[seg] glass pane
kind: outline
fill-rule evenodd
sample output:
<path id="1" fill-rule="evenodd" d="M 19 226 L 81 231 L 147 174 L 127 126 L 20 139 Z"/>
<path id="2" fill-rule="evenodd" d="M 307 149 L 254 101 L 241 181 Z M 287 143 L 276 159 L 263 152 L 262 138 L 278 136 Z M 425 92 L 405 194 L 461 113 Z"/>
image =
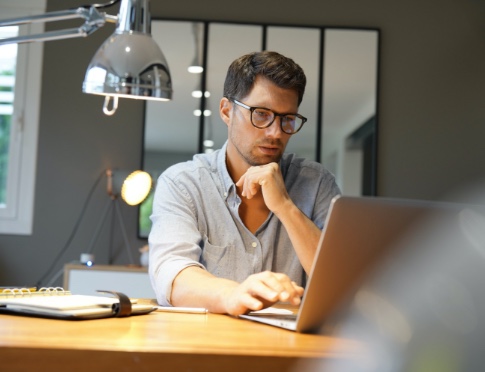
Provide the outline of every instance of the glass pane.
<path id="1" fill-rule="evenodd" d="M 299 109 L 299 113 L 308 119 L 301 130 L 296 134 L 292 136 L 287 145 L 286 152 L 295 153 L 299 156 L 309 159 L 316 160 L 316 149 L 318 102 L 319 72 L 320 29 L 288 27 L 268 27 L 267 34 L 267 50 L 276 51 L 292 59 L 302 67 L 307 78 L 307 84 L 304 97 Z"/>
<path id="2" fill-rule="evenodd" d="M 219 115 L 219 104 L 223 94 L 223 86 L 228 67 L 237 58 L 247 53 L 261 50 L 262 42 L 262 26 L 218 24 L 210 24 L 209 32 L 208 51 L 207 89 L 210 93 L 210 97 L 206 100 L 206 106 L 211 112 L 210 116 L 205 117 L 204 128 L 204 139 L 214 146 L 204 146 L 205 151 L 221 148 L 227 139 L 227 126 L 222 120 Z"/>
<path id="3" fill-rule="evenodd" d="M 145 115 L 144 161 L 143 168 L 152 175 L 154 181 L 167 168 L 176 163 L 192 159 L 193 155 L 198 152 L 199 124 L 199 117 L 194 115 L 194 111 L 200 107 L 199 99 L 192 96 L 193 91 L 200 88 L 201 74 L 189 73 L 188 68 L 192 63 L 196 54 L 196 32 L 203 32 L 203 23 L 199 23 L 176 21 L 160 21 L 152 20 L 152 36 L 161 48 L 167 60 L 171 75 L 174 92 L 172 101 L 166 102 L 147 101 Z M 140 236 L 147 236 L 150 228 L 150 222 L 148 217 L 151 213 L 151 196 L 142 205 L 140 211 Z M 204 35 L 198 35 L 202 41 Z"/>
<path id="4" fill-rule="evenodd" d="M 318 159 L 335 174 L 344 194 L 373 195 L 373 189 L 366 184 L 375 184 L 375 156 L 369 160 L 369 149 L 375 149 L 375 124 L 377 73 L 378 31 L 370 30 L 285 26 L 267 26 L 266 49 L 275 50 L 293 59 L 302 66 L 307 76 L 307 87 L 299 112 L 308 118 L 301 131 L 292 137 L 286 150 L 310 159 Z M 192 97 L 192 91 L 200 88 L 203 75 L 189 74 L 187 68 L 195 58 L 205 50 L 196 41 L 205 39 L 202 34 L 205 22 L 167 21 L 153 20 L 152 25 L 152 35 L 166 55 L 173 79 L 174 99 L 170 102 L 146 102 L 144 168 L 156 177 L 171 164 L 187 160 L 199 151 L 199 136 L 200 116 L 194 116 L 194 111 L 201 108 L 201 99 Z M 263 41 L 263 25 L 255 25 L 209 22 L 207 39 L 205 112 L 198 112 L 204 120 L 203 151 L 210 152 L 221 147 L 227 139 L 227 128 L 219 115 L 219 105 L 223 92 L 223 85 L 228 67 L 233 60 L 246 53 L 261 50 Z M 142 217 L 146 221 L 152 210 L 149 200 L 140 210 Z M 324 58 L 323 72 L 319 70 L 321 54 Z M 149 223 L 145 223 L 142 231 L 148 232 Z M 320 123 L 322 131 L 319 138 L 317 128 Z M 319 102 L 319 93 L 324 97 Z M 317 154 L 318 145 L 322 150 Z"/>
<path id="5" fill-rule="evenodd" d="M 0 206 L 5 206 L 6 202 L 6 191 L 9 157 L 9 150 L 11 122 L 13 113 L 13 108 L 16 64 L 17 54 L 17 44 L 8 44 L 0 46 Z M 14 37 L 18 35 L 18 27 L 4 27 L 0 28 L 0 38 Z"/>
<path id="6" fill-rule="evenodd" d="M 375 119 L 376 107 L 378 32 L 373 30 L 326 29 L 325 33 L 323 114 L 322 149 L 321 155 L 322 163 L 335 174 L 338 183 L 344 195 L 368 195 L 373 193 L 366 185 L 374 182 L 375 169 L 366 169 L 366 157 L 374 157 L 375 137 Z M 371 160 L 371 167 L 375 168 L 375 161 Z"/>

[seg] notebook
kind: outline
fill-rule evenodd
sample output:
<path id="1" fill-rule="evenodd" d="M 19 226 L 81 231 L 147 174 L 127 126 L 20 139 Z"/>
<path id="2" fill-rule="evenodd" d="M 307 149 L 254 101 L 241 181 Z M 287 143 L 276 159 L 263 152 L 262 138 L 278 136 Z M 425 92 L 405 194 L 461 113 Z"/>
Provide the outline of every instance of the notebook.
<path id="1" fill-rule="evenodd" d="M 412 200 L 371 197 L 353 197 L 339 196 L 332 200 L 324 229 L 322 233 L 316 255 L 306 287 L 300 308 L 297 314 L 282 314 L 277 308 L 273 315 L 271 309 L 238 316 L 241 318 L 264 323 L 298 332 L 307 333 L 317 332 L 332 315 L 351 298 L 362 281 L 381 260 L 386 257 L 401 238 L 424 218 L 434 213 L 441 213 L 457 206 L 452 204 Z"/>
<path id="2" fill-rule="evenodd" d="M 122 293 L 109 291 L 99 291 L 112 294 L 116 297 L 88 295 L 77 295 L 65 290 L 61 288 L 42 288 L 37 291 L 26 288 L 14 288 L 10 289 L 3 289 L 0 293 L 0 313 L 23 315 L 63 319 L 97 319 L 101 318 L 126 316 L 146 314 L 155 310 L 155 307 L 149 304 L 139 304 L 136 299 L 130 299 Z"/>

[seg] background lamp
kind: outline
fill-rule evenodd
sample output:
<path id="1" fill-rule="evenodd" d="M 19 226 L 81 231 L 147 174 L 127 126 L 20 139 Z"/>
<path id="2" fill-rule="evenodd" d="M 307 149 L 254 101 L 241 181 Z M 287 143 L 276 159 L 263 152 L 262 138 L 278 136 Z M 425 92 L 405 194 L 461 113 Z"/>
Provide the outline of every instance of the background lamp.
<path id="1" fill-rule="evenodd" d="M 113 249 L 113 230 L 115 219 L 118 221 L 123 241 L 128 257 L 130 263 L 135 264 L 129 242 L 120 206 L 121 200 L 125 200 L 128 205 L 136 205 L 142 202 L 148 195 L 152 186 L 152 180 L 150 175 L 146 172 L 137 170 L 133 172 L 122 170 L 113 170 L 109 169 L 103 171 L 93 185 L 90 191 L 82 211 L 66 244 L 56 257 L 52 262 L 51 266 L 37 283 L 38 286 L 52 286 L 57 279 L 63 274 L 64 268 L 60 269 L 45 285 L 44 280 L 48 278 L 53 269 L 67 251 L 80 226 L 90 200 L 100 182 L 106 178 L 107 185 L 106 190 L 108 196 L 105 207 L 100 217 L 99 221 L 95 224 L 96 228 L 94 233 L 86 250 L 81 253 L 80 260 L 82 264 L 90 265 L 94 264 L 94 248 L 98 238 L 107 221 L 110 221 L 109 262 L 109 264 L 112 264 L 114 254 Z"/>
<path id="2" fill-rule="evenodd" d="M 204 69 L 203 68 L 203 64 L 202 60 L 203 54 L 203 42 L 202 38 L 203 32 L 203 25 L 199 23 L 192 23 L 192 29 L 194 38 L 195 50 L 194 58 L 189 67 L 188 68 L 188 72 L 196 74 L 202 73 Z"/>
<path id="3" fill-rule="evenodd" d="M 118 220 L 127 253 L 131 264 L 135 263 L 131 251 L 129 241 L 127 235 L 124 221 L 122 216 L 121 209 L 119 204 L 120 196 L 130 205 L 136 205 L 140 203 L 146 198 L 150 191 L 152 184 L 151 176 L 147 172 L 141 171 L 128 172 L 126 171 L 108 169 L 106 172 L 107 182 L 107 192 L 110 198 L 101 216 L 100 222 L 96 225 L 97 227 L 89 245 L 88 254 L 93 254 L 94 247 L 100 232 L 106 221 L 109 212 L 114 210 L 115 214 L 111 213 L 112 219 L 116 216 Z"/>
<path id="4" fill-rule="evenodd" d="M 123 171 L 117 171 L 107 170 L 108 182 L 108 193 L 113 199 L 120 195 L 123 200 L 129 205 L 134 206 L 143 202 L 150 192 L 152 185 L 152 180 L 150 175 L 146 172 L 138 170 L 131 173 Z"/>
<path id="5" fill-rule="evenodd" d="M 0 21 L 0 27 L 27 24 L 37 22 L 44 22 L 65 20 L 79 18 L 85 19 L 85 23 L 79 28 L 46 32 L 41 34 L 0 39 L 0 45 L 10 43 L 23 43 L 37 41 L 46 41 L 88 36 L 101 27 L 107 22 L 116 23 L 116 30 L 101 46 L 95 54 L 87 69 L 82 87 L 83 93 L 105 95 L 103 110 L 105 114 L 112 115 L 117 110 L 118 97 L 167 101 L 172 99 L 172 82 L 168 65 L 164 56 L 158 45 L 151 36 L 151 18 L 149 10 L 149 0 L 122 0 L 118 16 L 114 16 L 99 12 L 98 8 L 114 5 L 121 0 L 115 0 L 108 4 L 77 8 L 64 11 L 52 12 L 41 15 Z M 112 108 L 108 108 L 112 97 L 113 101 Z"/>

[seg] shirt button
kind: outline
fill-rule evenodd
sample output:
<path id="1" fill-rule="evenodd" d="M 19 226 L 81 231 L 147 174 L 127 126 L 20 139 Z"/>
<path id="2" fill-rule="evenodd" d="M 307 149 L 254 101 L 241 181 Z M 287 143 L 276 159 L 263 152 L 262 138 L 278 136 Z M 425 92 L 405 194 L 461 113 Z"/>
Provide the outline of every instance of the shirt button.
<path id="1" fill-rule="evenodd" d="M 227 197 L 227 192 L 224 192 L 224 197 Z"/>
<path id="2" fill-rule="evenodd" d="M 251 246 L 252 244 L 252 247 L 256 248 L 254 247 L 257 247 L 257 243 L 256 242 L 252 242 Z"/>

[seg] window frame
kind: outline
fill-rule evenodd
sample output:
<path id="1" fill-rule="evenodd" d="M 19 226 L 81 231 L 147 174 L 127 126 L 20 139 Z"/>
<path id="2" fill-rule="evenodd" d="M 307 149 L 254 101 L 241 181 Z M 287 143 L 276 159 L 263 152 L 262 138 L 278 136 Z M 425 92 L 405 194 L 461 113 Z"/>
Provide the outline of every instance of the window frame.
<path id="1" fill-rule="evenodd" d="M 41 81 L 43 57 L 43 43 L 36 43 L 18 44 L 17 61 L 15 79 L 13 110 L 9 144 L 9 154 L 7 184 L 6 183 L 7 193 L 5 206 L 0 207 L 0 234 L 32 235 L 33 231 L 34 201 L 39 120 L 40 122 Z M 8 19 L 44 13 L 46 8 L 46 0 L 2 0 L 2 19 Z M 44 23 L 33 23 L 19 27 L 19 34 L 34 34 L 44 32 Z"/>

